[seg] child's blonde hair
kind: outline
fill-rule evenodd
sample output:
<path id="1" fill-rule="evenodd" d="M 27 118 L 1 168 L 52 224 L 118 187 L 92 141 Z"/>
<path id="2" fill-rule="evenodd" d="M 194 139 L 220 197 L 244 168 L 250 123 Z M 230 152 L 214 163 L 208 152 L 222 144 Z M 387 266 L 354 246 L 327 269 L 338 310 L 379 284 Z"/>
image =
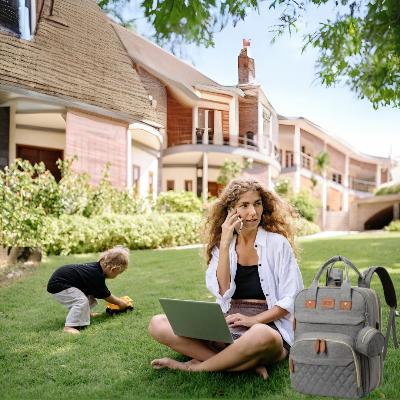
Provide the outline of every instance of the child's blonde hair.
<path id="1" fill-rule="evenodd" d="M 113 248 L 108 250 L 101 254 L 101 257 L 99 261 L 102 267 L 105 268 L 110 267 L 114 267 L 119 268 L 122 272 L 128 267 L 129 257 L 129 250 L 122 246 L 116 246 Z"/>

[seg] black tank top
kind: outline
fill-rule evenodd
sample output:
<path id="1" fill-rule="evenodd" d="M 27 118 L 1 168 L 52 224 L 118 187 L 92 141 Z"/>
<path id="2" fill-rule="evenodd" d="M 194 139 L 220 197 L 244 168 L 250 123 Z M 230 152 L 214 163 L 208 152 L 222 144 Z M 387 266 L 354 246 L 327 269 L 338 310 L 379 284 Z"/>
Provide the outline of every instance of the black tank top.
<path id="1" fill-rule="evenodd" d="M 265 300 L 265 296 L 262 290 L 257 265 L 243 266 L 237 263 L 237 269 L 235 279 L 236 288 L 235 292 L 232 297 L 234 299 L 256 299 Z"/>

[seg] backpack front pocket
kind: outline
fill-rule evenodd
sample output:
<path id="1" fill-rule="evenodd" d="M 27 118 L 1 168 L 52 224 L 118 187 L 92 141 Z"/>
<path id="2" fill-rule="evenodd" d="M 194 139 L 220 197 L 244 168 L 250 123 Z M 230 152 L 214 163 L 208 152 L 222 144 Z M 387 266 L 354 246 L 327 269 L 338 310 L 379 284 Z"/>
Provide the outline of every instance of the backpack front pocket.
<path id="1" fill-rule="evenodd" d="M 289 363 L 292 387 L 298 391 L 307 394 L 341 397 L 356 398 L 362 396 L 363 392 L 361 376 L 360 360 L 354 349 L 353 339 L 349 336 L 335 333 L 317 332 L 315 333 L 307 333 L 296 338 L 295 342 L 291 349 Z"/>

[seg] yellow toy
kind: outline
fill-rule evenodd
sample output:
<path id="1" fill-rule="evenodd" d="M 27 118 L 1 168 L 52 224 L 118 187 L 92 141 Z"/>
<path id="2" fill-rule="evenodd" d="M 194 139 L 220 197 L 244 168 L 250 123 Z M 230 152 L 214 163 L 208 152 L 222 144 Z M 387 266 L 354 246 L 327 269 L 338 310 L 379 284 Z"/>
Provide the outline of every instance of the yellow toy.
<path id="1" fill-rule="evenodd" d="M 114 315 L 122 312 L 126 312 L 128 310 L 134 310 L 133 301 L 129 296 L 123 296 L 120 298 L 129 303 L 128 307 L 122 310 L 120 310 L 119 306 L 108 302 L 106 302 L 106 313 L 110 315 Z"/>

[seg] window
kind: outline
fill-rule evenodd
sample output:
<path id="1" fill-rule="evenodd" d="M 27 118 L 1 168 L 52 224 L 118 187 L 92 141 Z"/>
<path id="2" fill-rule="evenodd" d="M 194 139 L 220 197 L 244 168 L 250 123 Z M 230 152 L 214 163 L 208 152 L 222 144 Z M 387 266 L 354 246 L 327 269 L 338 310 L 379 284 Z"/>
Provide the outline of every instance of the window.
<path id="1" fill-rule="evenodd" d="M 285 154 L 286 152 L 285 164 L 286 168 L 289 168 L 294 166 L 294 155 L 292 151 L 286 151 Z"/>
<path id="2" fill-rule="evenodd" d="M 342 184 L 342 175 L 337 173 L 333 173 L 332 176 L 332 181 L 338 183 L 338 184 Z"/>
<path id="3" fill-rule="evenodd" d="M 152 195 L 154 191 L 154 176 L 152 171 L 149 171 L 149 195 Z"/>
<path id="4" fill-rule="evenodd" d="M 135 194 L 139 194 L 140 186 L 140 166 L 134 165 L 131 167 L 133 168 L 132 181 L 132 187 L 133 191 Z"/>
<path id="5" fill-rule="evenodd" d="M 167 191 L 171 191 L 172 189 L 172 192 L 175 188 L 175 181 L 173 180 L 167 180 Z"/>
<path id="6" fill-rule="evenodd" d="M 185 180 L 184 184 L 185 188 L 185 191 L 192 191 L 193 189 L 193 187 L 192 180 Z"/>
<path id="7" fill-rule="evenodd" d="M 15 0 L 0 0 L 0 25 L 5 27 L 18 34 L 21 39 L 30 40 L 31 38 L 31 34 L 35 29 L 36 15 L 36 0 L 26 1 L 22 2 L 22 3 Z"/>
<path id="8" fill-rule="evenodd" d="M 203 136 L 206 131 L 208 132 L 208 141 L 211 145 L 213 143 L 214 127 L 214 110 L 208 110 L 200 108 L 199 107 L 198 114 L 198 127 L 196 130 L 197 143 L 203 143 Z M 205 126 L 206 124 L 206 113 L 207 115 L 207 127 Z"/>

